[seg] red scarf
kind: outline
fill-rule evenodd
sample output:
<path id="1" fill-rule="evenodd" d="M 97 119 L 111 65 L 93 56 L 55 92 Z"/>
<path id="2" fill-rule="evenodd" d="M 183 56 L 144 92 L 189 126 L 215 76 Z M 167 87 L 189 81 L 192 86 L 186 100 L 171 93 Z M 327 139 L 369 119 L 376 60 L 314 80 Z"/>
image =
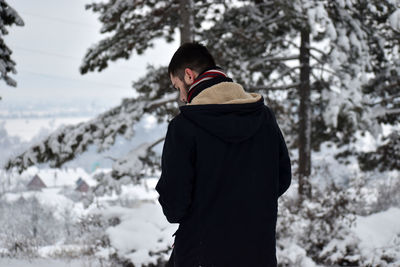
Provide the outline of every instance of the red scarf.
<path id="1" fill-rule="evenodd" d="M 188 91 L 188 93 L 187 100 L 189 104 L 193 98 L 203 90 L 211 86 L 221 82 L 232 82 L 232 79 L 228 78 L 228 76 L 221 69 L 217 67 L 217 68 L 210 69 L 200 74 L 194 81 L 190 87 Z"/>

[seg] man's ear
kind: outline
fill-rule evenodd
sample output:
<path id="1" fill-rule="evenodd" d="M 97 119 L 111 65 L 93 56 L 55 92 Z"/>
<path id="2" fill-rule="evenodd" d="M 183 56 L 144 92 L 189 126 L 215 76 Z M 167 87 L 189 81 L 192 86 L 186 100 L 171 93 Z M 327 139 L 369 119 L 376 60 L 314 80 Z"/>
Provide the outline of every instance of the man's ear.
<path id="1" fill-rule="evenodd" d="M 184 78 L 186 82 L 186 83 L 191 84 L 192 84 L 197 76 L 197 73 L 191 69 L 189 68 L 185 68 L 185 73 Z"/>

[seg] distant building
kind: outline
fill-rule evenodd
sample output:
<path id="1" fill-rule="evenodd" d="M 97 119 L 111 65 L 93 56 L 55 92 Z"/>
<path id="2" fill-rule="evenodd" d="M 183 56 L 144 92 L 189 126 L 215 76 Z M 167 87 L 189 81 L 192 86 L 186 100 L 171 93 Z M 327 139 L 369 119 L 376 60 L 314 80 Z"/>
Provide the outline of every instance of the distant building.
<path id="1" fill-rule="evenodd" d="M 84 192 L 84 193 L 88 192 L 89 188 L 89 185 L 81 178 L 79 178 L 76 183 L 77 185 L 77 186 L 75 190 L 77 191 Z"/>
<path id="2" fill-rule="evenodd" d="M 40 177 L 36 174 L 31 180 L 26 187 L 30 190 L 40 190 L 47 187 Z"/>
<path id="3" fill-rule="evenodd" d="M 80 177 L 79 177 L 76 182 L 76 186 L 79 186 L 84 180 Z"/>

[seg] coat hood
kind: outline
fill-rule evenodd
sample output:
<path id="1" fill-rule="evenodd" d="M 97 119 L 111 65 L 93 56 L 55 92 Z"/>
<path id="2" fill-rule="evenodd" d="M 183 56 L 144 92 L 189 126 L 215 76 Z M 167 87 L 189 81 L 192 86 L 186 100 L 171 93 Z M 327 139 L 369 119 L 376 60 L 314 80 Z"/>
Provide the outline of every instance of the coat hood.
<path id="1" fill-rule="evenodd" d="M 246 140 L 255 134 L 265 120 L 264 99 L 262 95 L 258 93 L 251 93 L 245 92 L 242 86 L 233 82 L 222 82 L 203 90 L 186 105 L 179 107 L 183 116 L 201 128 L 213 135 L 227 142 L 236 143 Z"/>

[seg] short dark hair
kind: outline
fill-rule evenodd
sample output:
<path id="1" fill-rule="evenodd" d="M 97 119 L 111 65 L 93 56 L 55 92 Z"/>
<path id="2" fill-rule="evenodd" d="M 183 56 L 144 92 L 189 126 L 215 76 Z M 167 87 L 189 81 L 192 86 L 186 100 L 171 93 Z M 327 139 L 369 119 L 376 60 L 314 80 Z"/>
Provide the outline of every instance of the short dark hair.
<path id="1" fill-rule="evenodd" d="M 205 46 L 199 43 L 193 42 L 182 44 L 174 54 L 169 64 L 168 70 L 168 74 L 177 77 L 181 80 L 185 79 L 184 78 L 184 69 L 189 68 L 194 70 L 199 73 L 200 73 L 209 68 L 212 68 L 216 66 L 214 59 Z"/>

